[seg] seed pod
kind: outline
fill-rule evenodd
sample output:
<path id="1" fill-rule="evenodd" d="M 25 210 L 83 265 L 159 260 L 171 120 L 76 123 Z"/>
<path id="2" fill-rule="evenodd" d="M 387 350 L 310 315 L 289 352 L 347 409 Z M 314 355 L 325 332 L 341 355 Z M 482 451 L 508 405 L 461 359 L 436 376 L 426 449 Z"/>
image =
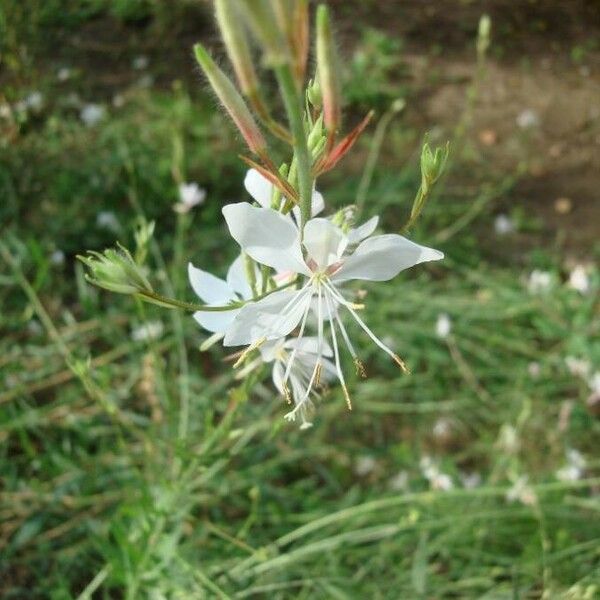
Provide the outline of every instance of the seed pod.
<path id="1" fill-rule="evenodd" d="M 341 116 L 341 99 L 340 95 L 337 62 L 328 9 L 325 5 L 320 5 L 317 10 L 317 41 L 316 45 L 317 69 L 323 104 L 325 126 L 331 134 L 335 133 L 340 126 Z"/>

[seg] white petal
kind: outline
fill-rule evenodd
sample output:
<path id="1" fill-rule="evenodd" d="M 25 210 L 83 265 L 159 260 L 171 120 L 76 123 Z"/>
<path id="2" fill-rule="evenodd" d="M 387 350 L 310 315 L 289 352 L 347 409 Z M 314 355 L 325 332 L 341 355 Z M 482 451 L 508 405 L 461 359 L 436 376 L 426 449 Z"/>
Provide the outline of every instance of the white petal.
<path id="1" fill-rule="evenodd" d="M 305 227 L 303 242 L 308 252 L 308 257 L 316 262 L 319 267 L 323 268 L 338 261 L 342 255 L 347 245 L 348 241 L 342 230 L 327 219 L 319 218 L 309 220 Z"/>
<path id="2" fill-rule="evenodd" d="M 399 235 L 393 234 L 371 237 L 362 242 L 357 248 L 352 255 L 347 258 L 341 268 L 331 277 L 332 281 L 340 282 L 352 279 L 359 279 L 375 281 L 384 281 L 393 278 L 401 271 L 420 263 L 428 261 L 439 260 L 444 256 L 442 252 L 415 243 Z"/>
<path id="3" fill-rule="evenodd" d="M 378 224 L 379 220 L 379 216 L 375 216 L 370 219 L 355 229 L 351 229 L 347 235 L 350 245 L 356 244 L 360 242 L 364 239 L 370 236 L 375 230 Z"/>
<path id="4" fill-rule="evenodd" d="M 249 169 L 244 180 L 244 185 L 247 191 L 252 197 L 257 202 L 264 208 L 270 208 L 272 199 L 273 189 L 273 184 L 267 180 L 264 176 L 255 169 Z"/>
<path id="5" fill-rule="evenodd" d="M 226 282 L 219 278 L 188 263 L 188 275 L 191 285 L 198 297 L 208 304 L 224 304 L 236 298 L 235 294 Z"/>
<path id="6" fill-rule="evenodd" d="M 194 319 L 198 322 L 199 325 L 208 331 L 215 333 L 223 333 L 230 327 L 238 313 L 240 312 L 240 308 L 227 311 L 198 311 L 193 314 Z"/>
<path id="7" fill-rule="evenodd" d="M 310 300 L 310 291 L 304 290 L 296 291 L 282 290 L 274 293 L 257 302 L 249 303 L 242 308 L 227 333 L 224 342 L 224 346 L 248 345 L 264 337 L 268 340 L 283 337 L 290 333 L 299 323 Z"/>
<path id="8" fill-rule="evenodd" d="M 304 337 L 300 339 L 294 338 L 285 341 L 284 348 L 292 350 L 296 347 L 298 347 L 298 356 L 302 353 L 312 354 L 317 355 L 319 348 L 318 337 Z M 322 346 L 322 355 L 327 357 L 332 356 L 332 352 L 331 348 L 327 342 L 323 339 Z"/>
<path id="9" fill-rule="evenodd" d="M 244 251 L 258 262 L 272 267 L 279 271 L 285 271 L 289 270 L 299 273 L 310 275 L 310 271 L 303 260 L 298 230 L 291 219 L 272 209 L 253 207 L 247 203 L 244 202 L 226 205 L 222 210 L 232 236 L 240 245 Z"/>
<path id="10" fill-rule="evenodd" d="M 241 254 L 231 265 L 227 273 L 227 283 L 230 288 L 237 293 L 244 299 L 248 299 L 252 297 L 252 291 L 246 277 L 246 273 L 243 256 Z M 259 271 L 255 269 L 257 277 L 259 276 Z"/>
<path id="11" fill-rule="evenodd" d="M 285 385 L 284 387 L 283 382 L 285 371 L 283 365 L 278 361 L 276 361 L 273 367 L 272 376 L 273 384 L 280 394 L 285 395 Z"/>

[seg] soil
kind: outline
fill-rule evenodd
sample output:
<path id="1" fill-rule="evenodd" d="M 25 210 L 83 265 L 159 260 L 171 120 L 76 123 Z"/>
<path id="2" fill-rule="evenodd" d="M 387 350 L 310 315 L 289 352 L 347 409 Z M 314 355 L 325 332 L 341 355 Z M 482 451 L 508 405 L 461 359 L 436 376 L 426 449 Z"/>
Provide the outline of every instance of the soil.
<path id="1" fill-rule="evenodd" d="M 435 127 L 442 138 L 454 129 L 465 112 L 465 100 L 476 72 L 474 42 L 480 16 L 486 12 L 492 19 L 492 43 L 469 120 L 465 142 L 498 173 L 509 173 L 526 164 L 524 176 L 498 209 L 507 212 L 519 209 L 543 223 L 544 243 L 557 243 L 582 259 L 591 258 L 590 249 L 600 235 L 600 0 L 375 0 L 331 0 L 343 53 L 349 52 L 365 27 L 376 27 L 403 41 L 403 57 L 412 90 L 404 121 L 421 131 Z M 152 22 L 120 23 L 102 16 L 74 30 L 55 32 L 54 52 L 45 58 L 55 70 L 66 63 L 90 74 L 82 78 L 83 92 L 107 101 L 141 76 L 131 68 L 133 58 L 142 54 L 149 58 L 154 85 L 168 88 L 176 78 L 188 81 L 192 90 L 198 77 L 191 53 L 191 45 L 200 38 L 218 51 L 218 41 L 212 24 L 209 3 L 187 4 L 167 36 L 155 36 Z"/>

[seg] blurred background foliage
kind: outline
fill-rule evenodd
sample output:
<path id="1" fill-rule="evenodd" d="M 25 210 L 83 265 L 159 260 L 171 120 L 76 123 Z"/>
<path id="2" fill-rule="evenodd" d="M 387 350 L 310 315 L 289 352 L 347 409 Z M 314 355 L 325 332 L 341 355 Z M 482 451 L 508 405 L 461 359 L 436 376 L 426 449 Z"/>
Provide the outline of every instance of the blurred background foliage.
<path id="1" fill-rule="evenodd" d="M 313 430 L 301 433 L 281 419 L 285 408 L 263 372 L 237 382 L 223 351 L 198 352 L 205 335 L 189 317 L 134 303 L 87 286 L 75 255 L 121 242 L 131 246 L 137 222 L 157 221 L 150 262 L 156 286 L 191 300 L 186 278 L 187 261 L 222 275 L 236 251 L 225 235 L 220 206 L 244 198 L 242 145 L 199 78 L 191 56 L 191 44 L 202 38 L 223 59 L 208 3 L 185 0 L 0 0 L 0 443 L 0 595 L 4 598 L 595 598 L 599 592 L 599 409 L 598 228 L 600 32 L 597 2 L 445 0 L 433 6 L 418 2 L 331 2 L 340 40 L 348 127 L 373 106 L 381 119 L 399 97 L 406 107 L 388 120 L 379 161 L 368 187 L 362 170 L 374 143 L 374 126 L 337 170 L 319 184 L 332 207 L 361 202 L 363 218 L 380 213 L 385 231 L 398 231 L 407 218 L 419 182 L 418 153 L 425 132 L 432 143 L 452 142 L 449 170 L 411 235 L 418 241 L 444 250 L 447 259 L 366 290 L 365 319 L 408 361 L 413 375 L 405 377 L 367 342 L 358 344 L 370 378 L 352 381 L 354 412 L 348 413 L 337 390 L 322 398 Z M 173 211 L 179 181 L 195 181 L 208 191 L 206 203 L 183 217 Z M 494 34 L 487 57 L 476 57 L 475 39 L 482 12 L 491 14 Z M 152 336 L 140 329 L 145 321 L 155 324 Z M 182 428 L 181 406 L 190 410 Z"/>

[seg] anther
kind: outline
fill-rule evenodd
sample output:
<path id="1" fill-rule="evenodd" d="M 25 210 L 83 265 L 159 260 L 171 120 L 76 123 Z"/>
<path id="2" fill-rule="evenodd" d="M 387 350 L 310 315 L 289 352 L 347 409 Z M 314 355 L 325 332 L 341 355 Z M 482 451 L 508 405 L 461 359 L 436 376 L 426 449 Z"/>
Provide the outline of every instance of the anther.
<path id="1" fill-rule="evenodd" d="M 246 358 L 250 353 L 260 347 L 267 339 L 263 336 L 246 348 L 240 355 L 237 361 L 234 363 L 233 368 L 237 368 Z"/>
<path id="2" fill-rule="evenodd" d="M 322 365 L 321 363 L 318 363 L 315 368 L 315 375 L 314 384 L 315 386 L 319 386 L 321 385 Z"/>
<path id="3" fill-rule="evenodd" d="M 342 387 L 345 398 L 347 404 L 348 410 L 352 411 L 352 404 L 350 396 L 347 388 L 345 384 L 342 384 Z"/>
<path id="4" fill-rule="evenodd" d="M 394 360 L 402 370 L 405 373 L 410 374 L 410 370 L 407 367 L 403 360 L 395 354 L 392 355 Z"/>
<path id="5" fill-rule="evenodd" d="M 359 376 L 366 379 L 367 375 L 364 365 L 361 360 L 357 357 L 354 357 L 354 362 L 356 370 L 357 375 L 361 375 Z"/>

